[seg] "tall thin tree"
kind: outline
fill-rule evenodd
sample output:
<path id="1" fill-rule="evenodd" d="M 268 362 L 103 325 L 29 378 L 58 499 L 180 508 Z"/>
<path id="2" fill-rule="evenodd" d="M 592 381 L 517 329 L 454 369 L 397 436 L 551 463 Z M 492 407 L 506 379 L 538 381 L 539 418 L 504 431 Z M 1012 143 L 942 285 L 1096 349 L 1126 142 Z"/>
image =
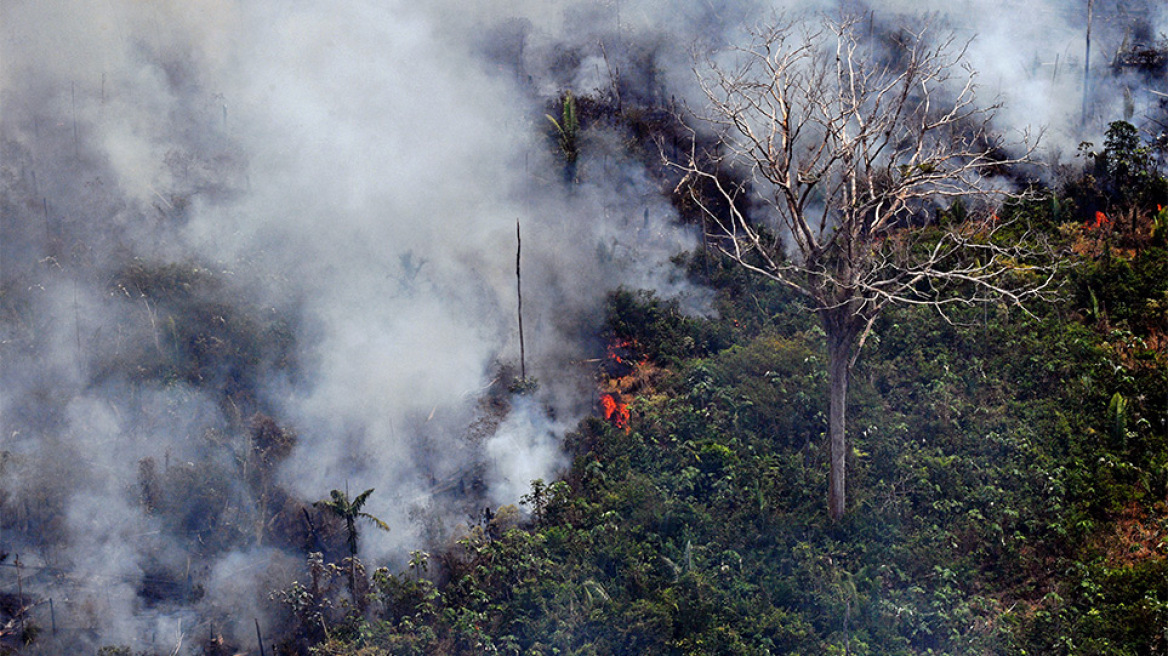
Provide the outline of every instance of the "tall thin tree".
<path id="1" fill-rule="evenodd" d="M 391 529 L 384 521 L 362 510 L 374 489 L 370 488 L 361 493 L 350 501 L 347 492 L 335 489 L 330 492 L 330 499 L 315 502 L 314 506 L 324 508 L 330 511 L 345 522 L 350 558 L 349 587 L 352 595 L 356 599 L 357 595 L 355 570 L 358 550 L 358 534 L 356 523 L 358 519 L 363 519 L 372 523 L 378 528 L 387 532 Z"/>
<path id="2" fill-rule="evenodd" d="M 1090 99 L 1090 66 L 1091 44 L 1091 35 L 1093 19 L 1093 8 L 1094 0 L 1087 0 L 1084 71 L 1081 124 L 1085 126 L 1089 115 Z"/>
<path id="3" fill-rule="evenodd" d="M 520 226 L 520 222 L 517 218 L 516 225 L 517 251 L 516 256 L 516 270 L 517 286 L 518 308 L 518 322 L 521 372 L 520 382 L 526 385 L 525 346 L 523 320 L 523 303 L 521 279 L 521 256 L 522 250 Z"/>

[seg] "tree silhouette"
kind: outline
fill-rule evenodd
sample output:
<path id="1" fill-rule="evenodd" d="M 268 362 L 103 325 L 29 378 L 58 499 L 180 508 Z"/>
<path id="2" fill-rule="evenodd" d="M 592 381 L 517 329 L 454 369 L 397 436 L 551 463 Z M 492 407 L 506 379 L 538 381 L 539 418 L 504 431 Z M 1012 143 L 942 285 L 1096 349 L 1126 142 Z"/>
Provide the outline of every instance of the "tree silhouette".
<path id="1" fill-rule="evenodd" d="M 361 510 L 375 489 L 371 488 L 358 495 L 350 501 L 347 492 L 335 489 L 330 492 L 330 499 L 314 503 L 315 507 L 328 509 L 334 514 L 345 521 L 350 554 L 349 561 L 348 584 L 351 595 L 360 610 L 364 611 L 364 602 L 357 590 L 356 580 L 358 541 L 356 522 L 359 518 L 368 520 L 381 529 L 388 532 L 390 527 L 382 520 Z"/>
<path id="2" fill-rule="evenodd" d="M 350 501 L 347 493 L 335 489 L 330 492 L 330 499 L 319 501 L 313 504 L 315 507 L 328 509 L 334 514 L 345 521 L 350 555 L 355 558 L 358 551 L 358 535 L 356 522 L 359 518 L 368 520 L 381 529 L 388 532 L 390 528 L 385 522 L 373 515 L 361 510 L 374 490 L 371 488 L 358 495 Z"/>

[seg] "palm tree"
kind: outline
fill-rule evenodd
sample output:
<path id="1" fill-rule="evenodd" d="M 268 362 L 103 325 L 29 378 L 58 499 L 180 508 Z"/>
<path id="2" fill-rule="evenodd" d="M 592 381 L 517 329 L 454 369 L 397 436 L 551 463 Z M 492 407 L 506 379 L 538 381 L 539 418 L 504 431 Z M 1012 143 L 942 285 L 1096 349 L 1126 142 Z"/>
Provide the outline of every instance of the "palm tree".
<path id="1" fill-rule="evenodd" d="M 355 521 L 359 518 L 367 519 L 379 528 L 388 532 L 390 527 L 382 520 L 361 510 L 374 489 L 372 488 L 363 492 L 350 501 L 348 497 L 347 491 L 331 490 L 330 499 L 316 502 L 313 506 L 326 508 L 345 521 L 350 551 L 348 581 L 350 593 L 359 610 L 363 613 L 365 607 L 363 598 L 358 594 L 356 582 L 356 568 L 358 545 L 358 535 Z"/>
<path id="2" fill-rule="evenodd" d="M 331 499 L 319 501 L 313 504 L 317 508 L 321 507 L 329 509 L 337 516 L 345 521 L 347 531 L 349 548 L 351 557 L 355 558 L 358 550 L 358 535 L 355 522 L 359 518 L 367 519 L 380 529 L 388 532 L 390 528 L 383 520 L 361 510 L 374 489 L 372 488 L 363 492 L 350 501 L 346 492 L 334 489 L 330 492 Z"/>

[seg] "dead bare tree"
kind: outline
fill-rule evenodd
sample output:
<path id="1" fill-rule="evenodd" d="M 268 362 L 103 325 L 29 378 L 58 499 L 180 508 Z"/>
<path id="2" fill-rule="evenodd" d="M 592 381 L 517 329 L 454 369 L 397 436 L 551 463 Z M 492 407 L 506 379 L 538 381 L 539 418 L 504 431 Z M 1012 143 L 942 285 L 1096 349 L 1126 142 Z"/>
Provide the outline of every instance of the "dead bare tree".
<path id="1" fill-rule="evenodd" d="M 891 303 L 928 304 L 944 313 L 947 306 L 998 300 L 1017 305 L 1052 290 L 1053 272 L 1027 265 L 1035 251 L 1026 238 L 1003 239 L 1009 231 L 988 206 L 1007 192 L 991 182 L 992 174 L 1028 159 L 1034 146 L 1024 134 L 1012 156 L 993 138 L 989 125 L 997 107 L 976 104 L 975 74 L 965 61 L 965 47 L 950 37 L 932 41 L 926 31 L 902 33 L 878 52 L 859 38 L 853 22 L 823 20 L 812 23 L 788 22 L 756 30 L 751 45 L 706 60 L 696 71 L 708 105 L 695 115 L 698 126 L 687 159 L 671 163 L 685 174 L 677 189 L 700 208 L 710 241 L 743 267 L 793 289 L 820 319 L 827 341 L 830 388 L 830 516 L 838 520 L 845 512 L 846 404 L 850 372 L 881 311 Z M 942 226 L 937 211 L 959 199 L 968 207 L 979 200 L 984 209 Z"/>

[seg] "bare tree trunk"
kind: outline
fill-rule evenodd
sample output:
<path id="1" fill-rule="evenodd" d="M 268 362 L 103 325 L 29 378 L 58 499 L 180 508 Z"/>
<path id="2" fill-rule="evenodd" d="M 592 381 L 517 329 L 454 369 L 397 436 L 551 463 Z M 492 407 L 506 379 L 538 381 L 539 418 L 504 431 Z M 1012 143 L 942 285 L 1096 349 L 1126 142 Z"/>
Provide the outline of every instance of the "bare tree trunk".
<path id="1" fill-rule="evenodd" d="M 257 641 L 261 656 L 265 656 L 265 652 L 263 640 L 258 618 L 253 618 L 255 622 L 256 631 L 257 637 Z"/>
<path id="2" fill-rule="evenodd" d="M 1087 24 L 1086 29 L 1083 92 L 1083 96 L 1081 120 L 1081 125 L 1085 126 L 1088 118 L 1090 103 L 1090 63 L 1091 41 L 1091 32 L 1093 16 L 1093 6 L 1094 0 L 1088 0 L 1087 5 Z"/>
<path id="3" fill-rule="evenodd" d="M 522 315 L 521 265 L 521 244 L 520 223 L 518 218 L 516 224 L 517 247 L 516 264 L 517 289 L 518 305 L 518 323 L 520 352 L 521 374 L 520 379 L 522 383 L 526 384 L 525 350 L 524 333 Z"/>
<path id="4" fill-rule="evenodd" d="M 846 503 L 846 459 L 847 449 L 845 428 L 848 384 L 849 380 L 851 341 L 847 336 L 836 335 L 829 331 L 827 336 L 828 342 L 830 399 L 829 412 L 830 469 L 829 478 L 829 514 L 833 520 L 840 520 L 844 514 Z"/>

